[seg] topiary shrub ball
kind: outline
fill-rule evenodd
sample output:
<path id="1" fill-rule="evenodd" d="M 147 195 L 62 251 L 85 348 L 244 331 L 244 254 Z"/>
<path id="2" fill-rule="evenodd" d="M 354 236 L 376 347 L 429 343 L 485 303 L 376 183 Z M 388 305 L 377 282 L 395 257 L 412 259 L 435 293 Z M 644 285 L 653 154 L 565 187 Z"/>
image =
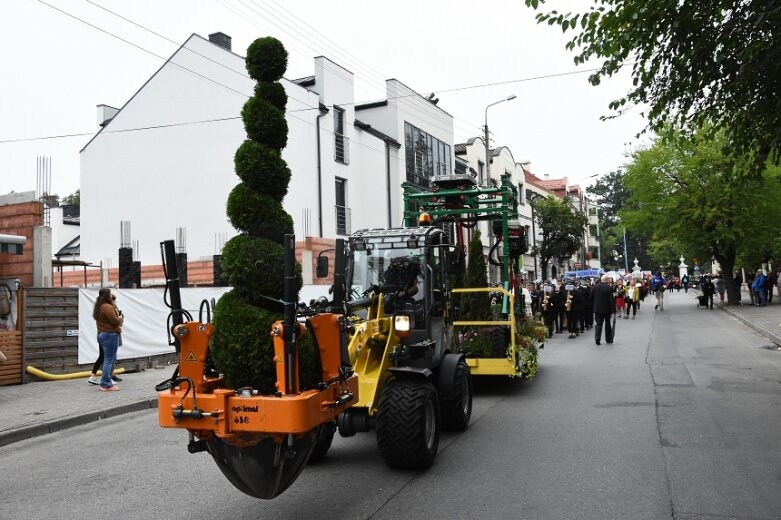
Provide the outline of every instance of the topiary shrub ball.
<path id="1" fill-rule="evenodd" d="M 266 395 L 275 392 L 276 373 L 273 358 L 273 341 L 270 335 L 272 324 L 280 319 L 280 315 L 248 303 L 238 294 L 235 289 L 221 296 L 214 310 L 214 318 L 215 332 L 211 339 L 210 348 L 214 361 L 226 378 L 226 385 L 230 388 L 237 388 L 250 385 Z"/>
<path id="2" fill-rule="evenodd" d="M 235 172 L 249 188 L 262 192 L 280 202 L 281 202 L 287 193 L 291 174 L 290 170 L 278 150 L 275 150 L 255 141 L 246 140 L 238 149 L 234 157 Z"/>
<path id="3" fill-rule="evenodd" d="M 254 90 L 255 96 L 268 102 L 275 107 L 282 111 L 285 111 L 288 99 L 284 86 L 278 82 L 263 82 L 256 85 Z"/>
<path id="4" fill-rule="evenodd" d="M 252 140 L 257 141 L 278 151 L 286 147 L 288 136 L 288 128 L 284 113 L 265 100 L 253 96 L 243 106 L 241 114 L 247 136 Z"/>
<path id="5" fill-rule="evenodd" d="M 279 80 L 285 72 L 287 67 L 288 54 L 281 42 L 275 38 L 271 37 L 257 38 L 248 48 L 245 63 L 249 76 L 259 82 L 273 82 Z"/>
<path id="6" fill-rule="evenodd" d="M 235 292 L 254 305 L 260 305 L 270 310 L 278 312 L 283 312 L 283 305 L 272 300 L 277 300 L 281 301 L 284 294 L 284 253 L 282 245 L 263 238 L 244 235 L 239 235 L 229 240 L 224 246 L 221 259 L 222 275 L 225 281 L 234 288 Z M 296 286 L 295 290 L 297 294 L 303 284 L 299 266 L 297 265 Z"/>
<path id="7" fill-rule="evenodd" d="M 293 233 L 293 219 L 284 209 L 281 203 L 270 197 L 248 187 L 243 183 L 236 185 L 229 195 L 227 203 L 227 214 L 233 226 L 253 236 L 265 238 L 278 243 L 283 243 L 284 235 Z"/>

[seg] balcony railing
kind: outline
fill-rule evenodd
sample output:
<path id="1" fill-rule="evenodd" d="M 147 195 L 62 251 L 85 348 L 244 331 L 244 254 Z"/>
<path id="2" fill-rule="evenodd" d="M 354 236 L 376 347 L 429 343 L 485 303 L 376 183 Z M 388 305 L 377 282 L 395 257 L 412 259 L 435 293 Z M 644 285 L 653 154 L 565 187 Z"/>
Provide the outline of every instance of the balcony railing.
<path id="1" fill-rule="evenodd" d="M 335 205 L 336 229 L 336 234 L 345 236 L 351 234 L 351 209 L 345 206 Z"/>
<path id="2" fill-rule="evenodd" d="M 349 138 L 348 138 L 342 134 L 336 133 L 334 135 L 334 157 L 335 161 L 340 162 L 344 164 L 349 164 Z"/>

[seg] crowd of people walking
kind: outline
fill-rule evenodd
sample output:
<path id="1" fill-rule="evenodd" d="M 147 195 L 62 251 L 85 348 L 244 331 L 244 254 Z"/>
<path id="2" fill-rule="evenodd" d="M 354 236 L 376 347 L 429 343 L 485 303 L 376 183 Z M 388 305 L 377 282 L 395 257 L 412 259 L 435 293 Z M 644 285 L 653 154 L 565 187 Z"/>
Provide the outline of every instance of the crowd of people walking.
<path id="1" fill-rule="evenodd" d="M 567 332 L 568 338 L 573 339 L 593 328 L 597 345 L 601 344 L 603 329 L 606 344 L 613 343 L 614 319 L 635 319 L 643 301 L 648 293 L 649 281 L 634 278 L 626 281 L 622 279 L 614 280 L 610 275 L 603 275 L 600 279 L 580 280 L 567 280 L 535 285 L 527 284 L 524 295 L 528 294 L 530 299 L 530 314 L 541 317 L 548 330 L 550 337 Z M 657 291 L 657 303 L 664 290 L 661 286 Z"/>
<path id="2" fill-rule="evenodd" d="M 540 317 L 547 328 L 550 338 L 566 333 L 568 338 L 575 338 L 593 329 L 596 345 L 613 342 L 615 319 L 635 319 L 647 296 L 653 296 L 654 311 L 665 312 L 665 294 L 672 291 L 688 293 L 690 289 L 698 290 L 697 301 L 699 305 L 713 310 L 714 301 L 725 302 L 726 285 L 722 275 L 708 274 L 694 278 L 686 274 L 680 277 L 665 277 L 659 270 L 653 276 L 614 278 L 610 275 L 603 275 L 597 279 L 583 279 L 555 280 L 545 283 L 528 283 L 523 286 L 522 293 L 528 305 L 526 311 L 528 315 Z M 752 305 L 764 306 L 772 302 L 774 286 L 781 302 L 781 282 L 778 271 L 765 274 L 761 269 L 746 276 L 746 287 L 749 291 Z M 740 273 L 735 273 L 735 281 L 738 288 L 744 283 Z M 738 290 L 738 303 L 740 303 L 740 290 Z"/>

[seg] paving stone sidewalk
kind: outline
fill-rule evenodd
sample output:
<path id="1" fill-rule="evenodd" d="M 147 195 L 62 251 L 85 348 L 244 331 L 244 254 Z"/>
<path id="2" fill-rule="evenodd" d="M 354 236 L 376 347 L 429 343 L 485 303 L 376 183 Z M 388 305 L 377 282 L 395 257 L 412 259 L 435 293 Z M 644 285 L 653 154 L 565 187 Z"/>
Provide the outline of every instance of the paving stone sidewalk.
<path id="1" fill-rule="evenodd" d="M 173 366 L 157 369 L 149 369 L 134 373 L 122 374 L 121 392 L 99 392 L 97 387 L 88 384 L 86 378 L 60 381 L 44 381 L 12 386 L 0 386 L 0 446 L 52 432 L 122 414 L 157 407 L 155 385 L 169 378 L 173 372 Z M 781 349 L 781 297 L 765 307 L 751 306 L 748 294 L 744 289 L 741 300 L 747 305 L 737 306 L 727 306 L 716 303 L 712 311 L 705 310 L 701 312 L 726 312 L 766 337 L 777 348 Z M 691 291 L 693 299 L 697 291 Z"/>
<path id="2" fill-rule="evenodd" d="M 56 381 L 38 381 L 20 385 L 0 386 L 0 446 L 48 433 L 122 414 L 157 407 L 155 385 L 167 379 L 172 375 L 174 366 L 157 369 L 149 369 L 139 372 L 118 374 L 122 379 L 119 392 L 100 392 L 97 386 L 88 384 L 86 378 Z"/>

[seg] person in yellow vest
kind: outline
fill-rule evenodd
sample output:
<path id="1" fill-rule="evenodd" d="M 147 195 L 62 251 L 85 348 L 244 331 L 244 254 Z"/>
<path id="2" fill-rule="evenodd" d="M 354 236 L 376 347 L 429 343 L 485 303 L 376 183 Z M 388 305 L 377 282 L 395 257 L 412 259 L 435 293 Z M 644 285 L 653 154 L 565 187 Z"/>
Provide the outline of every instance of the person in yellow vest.
<path id="1" fill-rule="evenodd" d="M 630 316 L 630 308 L 632 312 L 631 318 L 635 320 L 640 298 L 640 289 L 642 284 L 638 282 L 630 285 L 627 289 L 626 294 L 626 307 L 624 317 L 627 320 Z"/>

